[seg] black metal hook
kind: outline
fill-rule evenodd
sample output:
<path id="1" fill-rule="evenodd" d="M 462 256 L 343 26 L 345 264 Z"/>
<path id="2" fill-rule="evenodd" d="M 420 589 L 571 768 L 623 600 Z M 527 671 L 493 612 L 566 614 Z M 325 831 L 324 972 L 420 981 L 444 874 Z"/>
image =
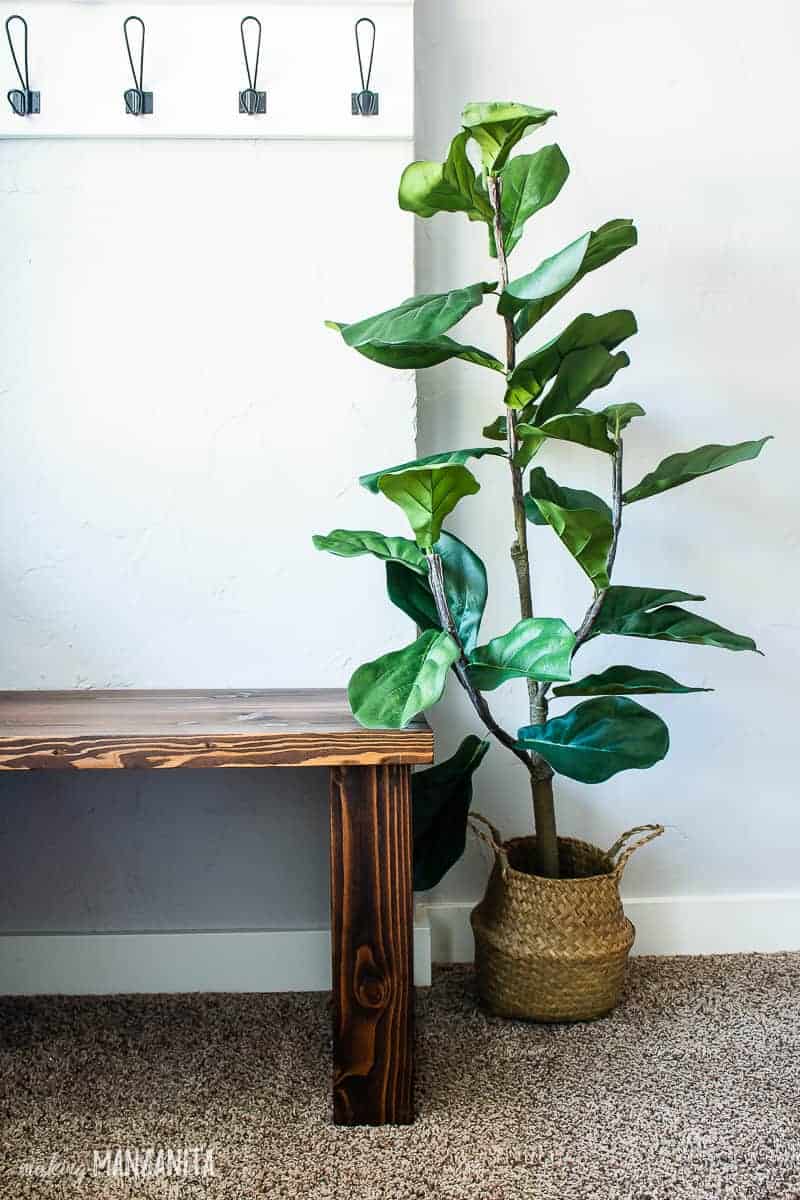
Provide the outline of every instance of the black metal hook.
<path id="1" fill-rule="evenodd" d="M 128 114 L 132 115 L 153 114 L 153 92 L 143 91 L 143 72 L 145 37 L 145 23 L 139 16 L 128 16 L 123 23 L 123 30 L 127 53 L 134 82 L 134 87 L 126 90 L 124 94 L 125 108 Z M 138 77 L 134 61 L 128 30 L 129 22 L 137 22 L 141 28 L 141 41 Z"/>
<path id="2" fill-rule="evenodd" d="M 356 21 L 354 30 L 361 86 L 361 92 L 351 93 L 351 114 L 365 116 L 378 115 L 379 109 L 379 98 L 378 93 L 370 91 L 370 87 L 376 39 L 376 27 L 374 22 L 371 18 L 363 17 Z M 365 77 L 359 34 L 359 28 L 363 23 L 371 27 L 372 37 L 368 68 Z"/>
<path id="3" fill-rule="evenodd" d="M 7 97 L 13 111 L 21 117 L 40 112 L 40 92 L 30 90 L 29 71 L 28 42 L 28 27 L 26 19 L 17 13 L 7 18 L 5 24 L 7 39 L 16 71 L 22 88 L 8 90 Z M 21 69 L 12 38 L 11 25 L 12 21 L 19 21 L 23 28 L 23 52 L 24 74 Z"/>
<path id="4" fill-rule="evenodd" d="M 256 16 L 245 16 L 240 23 L 241 42 L 248 81 L 248 88 L 239 92 L 239 112 L 250 115 L 264 114 L 266 110 L 266 91 L 257 91 L 257 81 L 261 46 L 262 32 L 261 22 Z M 245 35 L 245 27 L 248 22 L 254 22 L 257 28 L 257 39 L 254 68 L 251 74 Z"/>

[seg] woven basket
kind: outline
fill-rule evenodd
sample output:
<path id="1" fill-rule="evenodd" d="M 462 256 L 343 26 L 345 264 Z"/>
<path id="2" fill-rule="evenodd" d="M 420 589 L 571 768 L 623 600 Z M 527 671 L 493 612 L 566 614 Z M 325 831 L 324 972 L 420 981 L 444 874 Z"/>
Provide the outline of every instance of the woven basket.
<path id="1" fill-rule="evenodd" d="M 495 1014 L 544 1022 L 578 1021 L 600 1017 L 614 1008 L 620 998 L 627 957 L 635 937 L 634 926 L 624 915 L 618 887 L 626 864 L 635 850 L 665 832 L 662 825 L 639 826 L 624 833 L 606 853 L 587 842 L 559 837 L 560 880 L 535 875 L 536 837 L 516 838 L 504 843 L 487 818 L 471 814 L 472 829 L 491 847 L 495 861 L 484 898 L 471 913 L 478 989 L 482 1002 Z M 635 833 L 646 835 L 624 848 Z"/>

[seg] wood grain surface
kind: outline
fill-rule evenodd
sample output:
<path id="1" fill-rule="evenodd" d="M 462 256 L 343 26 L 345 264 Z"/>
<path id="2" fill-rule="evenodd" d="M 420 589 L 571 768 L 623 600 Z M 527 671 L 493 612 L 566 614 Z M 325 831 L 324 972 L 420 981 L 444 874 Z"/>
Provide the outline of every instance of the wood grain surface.
<path id="1" fill-rule="evenodd" d="M 331 771 L 331 882 L 334 1042 L 333 1106 L 336 1125 L 406 1124 L 413 1121 L 413 988 L 412 837 L 409 769 L 400 765 L 369 768 L 337 767 Z"/>
<path id="2" fill-rule="evenodd" d="M 0 770 L 123 768 L 179 768 L 364 765 L 430 763 L 433 758 L 433 736 L 423 719 L 402 730 L 368 730 L 358 725 L 350 712 L 345 691 L 338 689 L 294 690 L 209 690 L 182 691 L 140 690 L 0 691 Z"/>

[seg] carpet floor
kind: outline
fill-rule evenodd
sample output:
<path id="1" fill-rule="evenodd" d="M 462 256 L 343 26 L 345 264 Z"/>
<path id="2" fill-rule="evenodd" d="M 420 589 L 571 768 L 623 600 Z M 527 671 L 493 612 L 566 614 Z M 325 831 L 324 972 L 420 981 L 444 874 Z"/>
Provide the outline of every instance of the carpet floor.
<path id="1" fill-rule="evenodd" d="M 539 1026 L 487 1017 L 478 1007 L 469 968 L 439 968 L 432 988 L 417 993 L 418 1119 L 410 1128 L 334 1129 L 329 1116 L 329 1016 L 327 998 L 319 994 L 12 998 L 0 999 L 0 1196 L 3 1200 L 130 1197 L 181 1200 L 551 1200 L 800 1200 L 800 954 L 632 960 L 624 1002 L 612 1016 L 597 1022 L 565 1026 Z"/>

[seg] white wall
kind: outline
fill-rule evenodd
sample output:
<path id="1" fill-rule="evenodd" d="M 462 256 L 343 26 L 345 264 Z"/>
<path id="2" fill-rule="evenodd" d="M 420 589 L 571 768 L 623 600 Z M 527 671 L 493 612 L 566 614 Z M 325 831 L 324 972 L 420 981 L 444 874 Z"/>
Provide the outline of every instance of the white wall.
<path id="1" fill-rule="evenodd" d="M 798 147 L 794 77 L 800 15 L 795 5 L 775 0 L 759 5 L 621 0 L 611 7 L 573 0 L 550 6 L 427 0 L 417 11 L 417 152 L 422 157 L 441 157 L 466 99 L 512 98 L 558 109 L 560 114 L 530 146 L 558 140 L 572 166 L 572 176 L 556 203 L 532 221 L 512 260 L 518 275 L 587 229 L 617 215 L 636 217 L 641 245 L 583 282 L 530 338 L 530 349 L 580 312 L 632 307 L 642 330 L 627 346 L 633 363 L 604 395 L 643 403 L 650 417 L 633 425 L 626 443 L 628 478 L 633 482 L 669 452 L 775 434 L 760 459 L 630 508 L 618 559 L 617 582 L 671 586 L 707 594 L 706 615 L 755 638 L 767 657 L 625 639 L 599 639 L 581 655 L 581 673 L 618 662 L 655 666 L 686 682 L 718 688 L 710 695 L 647 698 L 671 725 L 672 749 L 666 761 L 647 773 L 629 772 L 595 788 L 560 780 L 558 810 L 562 830 L 609 845 L 628 825 L 660 820 L 669 834 L 631 860 L 625 888 L 629 896 L 770 891 L 796 888 L 800 819 L 795 783 L 798 564 L 796 447 L 800 425 L 793 384 L 800 266 Z M 499 388 L 482 371 L 459 364 L 420 375 L 420 451 L 475 444 L 481 425 L 497 411 Z M 454 527 L 485 556 L 492 582 L 485 634 L 501 633 L 514 622 L 514 585 L 506 550 L 511 539 L 506 482 L 499 459 L 477 467 L 484 491 L 461 505 Z M 417 224 L 418 288 L 427 292 L 482 278 L 487 269 L 482 228 L 454 215 Z M 533 530 L 539 614 L 579 617 L 588 599 L 584 578 L 547 530 Z M 530 819 L 523 780 L 509 757 L 493 751 L 479 777 L 475 806 L 493 815 L 507 834 L 526 831 Z M 554 476 L 579 485 L 605 487 L 600 457 L 577 450 L 549 455 Z M 475 847 L 438 889 L 439 899 L 463 900 L 480 894 L 487 868 Z M 453 688 L 434 718 L 443 753 L 474 723 Z M 500 352 L 499 322 L 486 304 L 465 338 Z M 523 722 L 523 689 L 508 687 L 492 696 L 509 727 Z"/>
<path id="2" fill-rule="evenodd" d="M 381 571 L 312 554 L 306 538 L 316 528 L 361 521 L 401 531 L 390 509 L 353 486 L 357 473 L 404 455 L 413 417 L 409 381 L 347 354 L 319 326 L 319 317 L 360 315 L 411 293 L 410 223 L 393 209 L 395 181 L 408 147 L 385 146 L 378 174 L 332 145 L 318 148 L 164 143 L 0 147 L 4 279 L 1 528 L 4 686 L 343 683 L 354 663 L 403 639 L 408 628 L 383 599 Z M 670 834 L 630 864 L 629 896 L 795 890 L 800 824 L 793 779 L 797 647 L 796 414 L 791 372 L 800 252 L 793 53 L 800 17 L 788 3 L 709 5 L 622 0 L 611 8 L 570 0 L 555 6 L 425 0 L 417 6 L 417 153 L 441 156 L 465 99 L 504 96 L 557 107 L 561 115 L 536 142 L 559 140 L 574 169 L 560 201 L 534 221 L 514 257 L 519 273 L 582 231 L 616 215 L 637 218 L 641 245 L 581 285 L 542 329 L 543 338 L 580 311 L 632 306 L 642 331 L 629 347 L 633 361 L 607 396 L 641 401 L 651 414 L 627 439 L 631 479 L 672 450 L 775 433 L 762 459 L 631 508 L 619 560 L 619 580 L 704 591 L 708 616 L 756 637 L 767 657 L 619 640 L 584 652 L 585 670 L 614 661 L 652 665 L 717 692 L 652 700 L 671 726 L 674 747 L 664 765 L 589 789 L 566 781 L 558 790 L 561 828 L 609 844 L 628 825 L 660 819 Z M 172 775 L 2 780 L 0 901 L 5 930 L 306 927 L 325 922 L 327 906 L 325 791 L 321 773 Z M 499 402 L 495 380 L 461 364 L 420 374 L 419 452 L 473 443 Z M 485 556 L 492 578 L 486 634 L 504 631 L 516 618 L 506 548 L 511 536 L 502 464 L 477 466 L 485 491 L 464 502 L 453 527 Z M 417 289 L 434 291 L 486 276 L 483 231 L 456 216 L 417 224 Z M 544 531 L 536 530 L 539 612 L 578 618 L 587 599 L 582 577 Z M 480 774 L 476 802 L 511 834 L 528 828 L 526 792 L 515 766 L 495 750 Z M 288 211 L 307 248 L 306 277 L 295 286 L 279 198 L 295 169 L 318 178 L 331 223 L 315 242 L 312 194 L 293 188 Z M 441 900 L 468 901 L 481 892 L 486 866 L 473 847 L 437 892 Z M 454 687 L 433 717 L 443 754 L 474 724 Z M 592 455 L 552 456 L 552 473 L 602 487 Z M 480 343 L 500 349 L 498 324 L 489 304 L 466 328 Z M 311 424 L 310 467 L 292 467 L 298 420 Z M 509 726 L 525 715 L 519 688 L 494 694 Z M 381 223 L 381 237 L 356 231 L 352 214 Z M 293 309 L 311 341 L 302 346 Z"/>

